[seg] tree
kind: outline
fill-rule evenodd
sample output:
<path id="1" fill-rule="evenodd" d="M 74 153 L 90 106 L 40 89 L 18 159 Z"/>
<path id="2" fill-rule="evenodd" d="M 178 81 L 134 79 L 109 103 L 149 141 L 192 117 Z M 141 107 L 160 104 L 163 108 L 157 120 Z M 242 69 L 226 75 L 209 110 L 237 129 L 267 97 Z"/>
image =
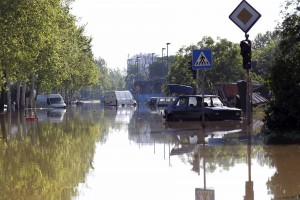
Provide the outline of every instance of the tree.
<path id="1" fill-rule="evenodd" d="M 264 82 L 269 75 L 271 66 L 273 66 L 275 62 L 275 59 L 278 55 L 279 49 L 278 51 L 279 33 L 276 29 L 275 31 L 271 32 L 269 31 L 264 34 L 258 34 L 252 42 L 252 72 L 261 77 L 261 81 Z"/>
<path id="2" fill-rule="evenodd" d="M 288 0 L 286 6 L 286 11 L 284 19 L 279 28 L 280 32 L 280 36 L 279 47 L 280 53 L 276 60 L 275 64 L 271 68 L 270 73 L 269 84 L 274 96 L 266 112 L 266 125 L 269 129 L 274 130 L 283 131 L 300 130 L 300 115 L 299 117 L 300 109 L 300 33 L 300 14 L 299 16 L 300 8 L 299 6 L 300 0 Z"/>
<path id="3" fill-rule="evenodd" d="M 95 62 L 99 76 L 98 77 L 98 82 L 97 84 L 87 85 L 81 88 L 80 91 L 80 96 L 77 97 L 81 98 L 82 97 L 92 99 L 99 99 L 105 91 L 118 90 L 124 90 L 126 89 L 125 84 L 125 73 L 118 69 L 109 69 L 104 59 L 100 57 L 95 60 Z"/>
<path id="4" fill-rule="evenodd" d="M 218 42 L 213 44 L 215 45 L 211 47 L 209 46 L 200 47 L 203 48 L 212 48 L 213 54 L 213 61 L 212 70 L 208 70 L 206 73 L 207 88 L 211 91 L 213 90 L 215 84 L 219 82 L 236 82 L 245 79 L 245 72 L 242 67 L 242 63 L 240 53 L 240 49 L 239 45 L 231 42 L 226 39 L 218 39 Z"/>
<path id="5" fill-rule="evenodd" d="M 25 92 L 28 84 L 31 85 L 31 89 L 30 96 L 33 97 L 34 89 L 36 89 L 40 92 L 49 92 L 54 89 L 58 90 L 64 90 L 69 94 L 83 86 L 97 84 L 99 73 L 98 69 L 95 64 L 91 47 L 91 38 L 84 35 L 84 27 L 76 27 L 76 17 L 71 15 L 69 5 L 74 0 L 35 0 L 31 1 L 21 0 L 4 0 L 0 2 L 0 28 L 1 61 L 0 64 L 1 88 L 2 90 L 0 108 L 3 107 L 5 94 L 6 90 L 9 103 L 10 81 L 22 83 L 22 97 L 21 108 L 24 108 L 25 103 Z M 17 101 L 19 100 L 19 89 L 17 89 Z"/>
<path id="6" fill-rule="evenodd" d="M 194 49 L 197 47 L 194 45 L 192 45 L 188 47 L 182 47 L 176 54 L 174 59 L 174 63 L 172 64 L 169 72 L 167 76 L 167 83 L 173 84 L 188 85 L 190 86 L 195 87 L 195 81 L 192 76 L 192 72 L 189 69 L 190 65 L 189 63 L 191 59 L 191 55 L 192 49 Z M 165 91 L 167 91 L 166 85 L 165 87 Z"/>

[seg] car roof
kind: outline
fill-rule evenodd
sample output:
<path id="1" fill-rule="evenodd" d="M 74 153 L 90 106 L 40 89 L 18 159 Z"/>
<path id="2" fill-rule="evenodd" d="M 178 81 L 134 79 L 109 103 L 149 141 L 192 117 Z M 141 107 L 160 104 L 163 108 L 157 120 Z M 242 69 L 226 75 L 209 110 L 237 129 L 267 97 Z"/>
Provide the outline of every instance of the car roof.
<path id="1" fill-rule="evenodd" d="M 178 97 L 194 97 L 192 96 L 198 97 L 202 97 L 202 95 L 181 95 Z M 204 95 L 204 97 L 220 97 L 217 95 Z"/>

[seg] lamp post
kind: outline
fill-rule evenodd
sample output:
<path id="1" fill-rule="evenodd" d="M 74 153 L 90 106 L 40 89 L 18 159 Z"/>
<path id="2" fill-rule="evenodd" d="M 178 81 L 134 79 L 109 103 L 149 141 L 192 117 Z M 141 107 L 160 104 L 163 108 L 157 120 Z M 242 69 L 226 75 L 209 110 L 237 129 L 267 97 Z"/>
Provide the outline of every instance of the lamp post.
<path id="1" fill-rule="evenodd" d="M 166 48 L 162 48 L 162 62 L 163 74 L 163 78 L 165 74 L 165 69 L 163 65 L 164 64 L 163 59 L 163 53 L 165 49 Z"/>
<path id="2" fill-rule="evenodd" d="M 153 64 L 153 57 L 155 53 L 150 54 L 152 55 L 152 63 L 150 64 Z"/>
<path id="3" fill-rule="evenodd" d="M 139 85 L 138 80 L 138 69 L 139 65 L 138 67 L 139 62 L 138 64 L 139 58 L 140 57 L 136 57 L 136 62 L 135 60 L 136 64 L 136 82 L 134 86 L 135 86 L 136 96 L 137 103 L 139 103 L 138 97 L 139 91 L 139 87 L 138 83 Z"/>
<path id="4" fill-rule="evenodd" d="M 166 67 L 169 72 L 169 67 L 168 54 L 168 46 L 172 43 L 166 43 L 167 47 L 167 67 Z"/>
<path id="5" fill-rule="evenodd" d="M 136 79 L 138 82 L 138 68 L 139 66 L 138 65 L 139 57 L 136 57 Z"/>

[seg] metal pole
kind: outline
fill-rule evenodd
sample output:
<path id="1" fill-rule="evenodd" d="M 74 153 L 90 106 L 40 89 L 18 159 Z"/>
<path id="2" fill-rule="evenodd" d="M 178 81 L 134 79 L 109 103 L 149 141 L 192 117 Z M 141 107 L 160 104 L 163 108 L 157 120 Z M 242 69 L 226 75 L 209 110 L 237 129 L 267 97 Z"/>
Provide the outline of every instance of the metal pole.
<path id="1" fill-rule="evenodd" d="M 165 71 L 163 59 L 163 52 L 165 49 L 166 48 L 162 48 L 162 61 L 163 75 L 165 81 Z"/>
<path id="2" fill-rule="evenodd" d="M 168 55 L 168 45 L 172 44 L 170 43 L 166 43 L 167 47 L 167 67 L 166 67 L 169 72 L 169 68 Z"/>
<path id="3" fill-rule="evenodd" d="M 203 143 L 203 178 L 204 186 L 204 190 L 206 190 L 206 158 L 205 160 L 206 156 L 205 141 L 205 131 L 203 128 L 203 134 L 204 138 Z"/>
<path id="4" fill-rule="evenodd" d="M 138 60 L 139 62 L 139 57 L 137 57 L 136 60 L 136 65 L 137 63 L 136 70 L 136 79 L 137 79 L 136 83 L 137 81 L 136 86 L 137 99 L 135 100 L 137 100 L 137 104 L 139 104 L 139 87 L 138 83 L 139 85 L 138 80 L 138 71 L 139 73 L 138 68 L 138 63 L 139 65 Z M 139 105 L 138 108 L 139 110 Z"/>
<path id="5" fill-rule="evenodd" d="M 247 70 L 247 80 L 246 85 L 247 83 L 246 88 L 246 106 L 247 120 L 247 124 L 250 125 L 251 123 L 251 102 L 250 98 L 251 100 L 250 93 L 250 72 L 248 68 Z"/>
<path id="6" fill-rule="evenodd" d="M 251 70 L 247 69 L 247 73 L 246 90 L 246 112 L 247 124 L 250 125 L 252 120 L 251 118 L 252 112 L 251 105 L 252 107 L 252 93 L 250 91 L 250 71 Z M 249 41 L 249 34 L 245 33 L 246 41 Z M 251 40 L 250 43 L 251 45 Z"/>
<path id="7" fill-rule="evenodd" d="M 156 53 L 152 53 L 152 63 L 150 64 L 153 64 L 153 55 Z"/>
<path id="8" fill-rule="evenodd" d="M 139 81 L 139 58 L 137 61 L 137 81 Z"/>
<path id="9" fill-rule="evenodd" d="M 199 93 L 199 71 L 197 68 L 196 73 L 196 95 L 200 94 Z"/>
<path id="10" fill-rule="evenodd" d="M 204 79 L 205 75 L 203 69 L 202 71 L 202 90 L 201 88 L 202 92 L 202 125 L 204 131 L 205 116 L 204 107 Z"/>

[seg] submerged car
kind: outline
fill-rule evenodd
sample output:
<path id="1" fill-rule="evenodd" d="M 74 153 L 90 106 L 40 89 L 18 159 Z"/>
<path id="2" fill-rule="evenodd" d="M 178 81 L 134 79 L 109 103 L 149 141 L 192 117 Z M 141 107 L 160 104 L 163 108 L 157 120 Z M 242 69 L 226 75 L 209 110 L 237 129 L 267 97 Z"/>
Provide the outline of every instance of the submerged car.
<path id="1" fill-rule="evenodd" d="M 157 102 L 156 106 L 159 107 L 166 107 L 171 104 L 172 104 L 172 103 L 175 99 L 175 97 L 159 97 L 157 98 Z"/>
<path id="2" fill-rule="evenodd" d="M 147 105 L 150 106 L 156 106 L 158 98 L 159 97 L 152 97 L 148 100 Z"/>
<path id="3" fill-rule="evenodd" d="M 202 120 L 202 116 L 203 112 L 205 121 L 231 120 L 241 120 L 242 113 L 241 109 L 230 107 L 224 106 L 222 102 L 219 97 L 220 96 L 214 95 L 204 95 L 204 100 L 202 104 L 202 95 L 183 95 L 178 97 L 177 97 L 175 101 L 164 110 L 164 117 L 167 121 L 192 120 Z"/>

